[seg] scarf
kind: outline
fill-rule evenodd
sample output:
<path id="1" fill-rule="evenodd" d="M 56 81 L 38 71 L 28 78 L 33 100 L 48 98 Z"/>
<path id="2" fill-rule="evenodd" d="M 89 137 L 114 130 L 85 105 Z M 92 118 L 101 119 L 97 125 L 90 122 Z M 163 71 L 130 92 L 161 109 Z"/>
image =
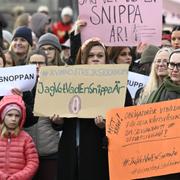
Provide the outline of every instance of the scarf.
<path id="1" fill-rule="evenodd" d="M 166 77 L 168 78 L 165 78 L 163 83 L 162 84 L 158 89 L 159 90 L 154 91 L 150 96 L 147 102 L 147 103 L 158 102 L 164 99 L 165 100 L 167 100 L 165 96 L 164 98 L 163 95 L 167 94 L 167 92 L 173 92 L 177 94 L 180 94 L 180 85 L 178 85 L 174 84 L 170 78 L 171 77 Z"/>

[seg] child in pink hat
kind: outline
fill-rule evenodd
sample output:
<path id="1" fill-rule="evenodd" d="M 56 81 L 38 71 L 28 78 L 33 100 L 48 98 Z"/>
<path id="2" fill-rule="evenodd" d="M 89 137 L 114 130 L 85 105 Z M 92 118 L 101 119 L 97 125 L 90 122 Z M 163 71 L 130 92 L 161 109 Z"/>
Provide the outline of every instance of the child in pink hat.
<path id="1" fill-rule="evenodd" d="M 5 96 L 0 102 L 0 180 L 31 180 L 37 169 L 39 164 L 38 155 L 34 144 L 31 137 L 24 131 L 22 129 L 26 116 L 25 105 L 21 97 L 16 95 L 9 96 Z"/>

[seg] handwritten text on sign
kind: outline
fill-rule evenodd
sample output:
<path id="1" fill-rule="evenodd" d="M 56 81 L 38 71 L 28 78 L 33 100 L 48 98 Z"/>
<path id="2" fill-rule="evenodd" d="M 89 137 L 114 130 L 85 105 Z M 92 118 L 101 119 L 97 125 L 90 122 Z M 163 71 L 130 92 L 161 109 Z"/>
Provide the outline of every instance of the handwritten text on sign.
<path id="1" fill-rule="evenodd" d="M 106 131 L 109 139 L 109 155 L 110 175 L 112 180 L 127 179 L 134 179 L 155 176 L 169 174 L 173 173 L 180 172 L 180 137 L 179 133 L 180 129 L 180 99 L 178 100 L 173 100 L 165 102 L 151 104 L 140 106 L 124 108 L 114 110 L 110 111 L 107 115 L 107 127 Z"/>
<path id="2" fill-rule="evenodd" d="M 38 115 L 45 116 L 51 116 L 54 114 L 58 114 L 62 117 L 74 117 L 93 118 L 99 115 L 105 116 L 106 112 L 113 107 L 124 107 L 127 82 L 128 70 L 128 65 L 110 65 L 80 65 L 64 67 L 45 67 L 41 68 L 40 77 L 38 84 L 36 93 L 35 106 L 34 112 Z M 43 105 L 46 104 L 46 106 Z"/>
<path id="3" fill-rule="evenodd" d="M 133 46 L 138 44 L 138 42 L 143 42 L 158 45 L 162 44 L 161 43 L 162 16 L 161 8 L 162 10 L 162 0 L 102 0 L 79 0 L 79 8 L 80 18 L 87 22 L 87 26 L 83 29 L 82 34 L 82 40 L 84 41 L 90 38 L 94 37 L 98 37 L 108 46 Z"/>

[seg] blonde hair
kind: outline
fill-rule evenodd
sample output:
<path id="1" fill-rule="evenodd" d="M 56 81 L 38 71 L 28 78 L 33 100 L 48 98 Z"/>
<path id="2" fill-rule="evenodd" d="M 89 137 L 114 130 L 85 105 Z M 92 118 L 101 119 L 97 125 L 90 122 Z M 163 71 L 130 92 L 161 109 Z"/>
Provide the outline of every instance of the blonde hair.
<path id="1" fill-rule="evenodd" d="M 160 81 L 160 80 L 157 75 L 155 68 L 155 62 L 157 58 L 157 57 L 160 53 L 165 51 L 166 53 L 167 51 L 170 57 L 171 52 L 172 54 L 173 49 L 168 47 L 164 47 L 159 50 L 158 51 L 156 54 L 151 67 L 151 71 L 149 77 L 149 79 L 146 85 L 141 92 L 138 101 L 137 99 L 137 104 L 145 104 L 147 101 L 151 93 L 159 87 L 161 82 Z M 169 60 L 169 57 L 168 58 Z M 167 75 L 168 77 L 168 74 Z"/>
<path id="2" fill-rule="evenodd" d="M 3 122 L 0 127 L 1 129 L 1 137 L 8 137 L 9 133 L 7 128 L 4 122 Z M 14 131 L 13 134 L 14 135 L 17 137 L 20 132 L 20 128 L 21 127 L 17 126 Z"/>
<path id="3" fill-rule="evenodd" d="M 14 58 L 16 66 L 17 65 L 19 65 L 23 62 L 19 62 L 19 60 L 23 60 L 20 58 L 22 57 L 18 55 L 14 52 L 12 46 L 12 42 L 9 47 L 9 48 L 8 52 L 9 51 L 13 54 L 13 58 Z M 25 53 L 23 58 L 24 58 L 24 62 L 23 63 L 26 64 L 26 59 L 29 53 L 31 53 L 32 49 L 31 45 L 29 43 L 28 46 L 28 52 L 27 50 L 26 55 Z"/>

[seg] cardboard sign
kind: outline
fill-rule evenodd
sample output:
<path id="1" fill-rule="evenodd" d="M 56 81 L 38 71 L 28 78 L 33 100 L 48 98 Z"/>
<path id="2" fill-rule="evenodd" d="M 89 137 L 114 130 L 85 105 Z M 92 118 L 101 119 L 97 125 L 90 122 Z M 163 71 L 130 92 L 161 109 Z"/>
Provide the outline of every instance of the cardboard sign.
<path id="1" fill-rule="evenodd" d="M 112 180 L 126 180 L 170 174 L 180 172 L 180 134 L 179 136 L 180 128 L 180 99 L 175 99 L 177 100 L 166 101 L 158 103 L 144 105 L 132 107 L 117 109 L 112 110 L 107 113 L 106 126 L 106 131 L 109 141 L 109 156 L 110 178 Z"/>
<path id="2" fill-rule="evenodd" d="M 60 115 L 62 117 L 72 117 L 93 118 L 99 115 L 105 116 L 106 111 L 114 107 L 122 107 L 124 106 L 127 83 L 128 69 L 128 65 L 118 65 L 113 64 L 109 65 L 78 65 L 72 66 L 46 67 L 42 67 L 40 71 L 40 77 L 37 88 L 35 101 L 34 112 L 36 115 L 43 116 L 51 116 L 54 114 Z"/>
<path id="3" fill-rule="evenodd" d="M 104 42 L 106 46 L 135 46 L 140 42 L 152 44 L 157 45 L 161 45 L 162 23 L 162 0 L 78 0 L 79 4 L 79 9 L 80 19 L 87 21 L 87 26 L 83 29 L 81 34 L 81 38 L 83 42 L 88 39 L 94 37 L 98 37 Z"/>
<path id="4" fill-rule="evenodd" d="M 34 65 L 25 65 L 23 66 L 15 66 L 13 67 L 1 68 L 0 81 L 0 96 L 3 96 L 12 94 L 11 91 L 13 88 L 17 88 L 23 92 L 25 91 L 32 90 L 32 89 L 35 85 L 36 81 L 36 66 Z"/>
<path id="5" fill-rule="evenodd" d="M 132 72 L 129 72 L 128 75 L 128 89 L 130 92 L 131 96 L 134 100 L 135 97 L 135 93 L 136 95 L 137 90 L 145 86 L 149 78 L 149 77 L 144 75 Z"/>

